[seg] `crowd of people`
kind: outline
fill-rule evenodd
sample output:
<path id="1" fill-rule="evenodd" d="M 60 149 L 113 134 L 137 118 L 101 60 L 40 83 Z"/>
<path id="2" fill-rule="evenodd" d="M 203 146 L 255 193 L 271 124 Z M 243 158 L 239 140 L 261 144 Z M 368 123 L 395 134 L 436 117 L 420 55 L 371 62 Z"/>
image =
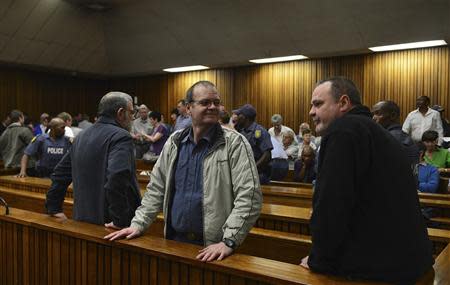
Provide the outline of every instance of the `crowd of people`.
<path id="1" fill-rule="evenodd" d="M 74 119 L 66 111 L 52 118 L 45 112 L 36 126 L 26 122 L 26 117 L 20 110 L 12 110 L 1 124 L 0 148 L 1 158 L 6 168 L 21 168 L 18 177 L 32 176 L 51 177 L 52 184 L 47 194 L 46 206 L 49 214 L 65 220 L 62 205 L 68 186 L 73 183 L 74 202 L 73 219 L 103 225 L 116 231 L 104 237 L 111 240 L 136 237 L 144 233 L 160 211 L 164 212 L 165 238 L 206 246 L 196 257 L 204 261 L 220 260 L 231 254 L 243 241 L 259 216 L 262 204 L 260 185 L 285 178 L 292 168 L 294 181 L 314 184 L 313 210 L 310 225 L 313 243 L 310 255 L 302 260 L 302 266 L 318 272 L 372 280 L 401 282 L 415 280 L 432 265 L 431 249 L 422 215 L 431 217 L 433 209 L 419 209 L 416 192 L 437 192 L 439 174 L 450 172 L 450 154 L 445 137 L 450 137 L 449 123 L 443 116 L 444 109 L 437 105 L 430 108 L 430 99 L 424 95 L 417 99 L 417 109 L 409 113 L 404 123 L 400 125 L 400 108 L 394 101 L 380 101 L 369 109 L 362 105 L 359 92 L 353 82 L 343 77 L 333 77 L 318 83 L 312 95 L 310 115 L 316 127 L 313 131 L 307 122 L 301 122 L 298 133 L 283 123 L 283 116 L 275 113 L 271 119 L 272 126 L 268 129 L 256 122 L 257 110 L 249 103 L 227 113 L 213 82 L 199 81 L 188 89 L 186 95 L 171 112 L 169 123 L 159 111 L 152 111 L 145 105 L 133 106 L 131 96 L 121 92 L 110 92 L 101 98 L 94 122 L 89 122 L 89 116 L 80 114 Z M 145 196 L 141 197 L 136 177 L 135 158 L 155 162 Z M 390 240 L 375 232 L 382 227 L 390 233 Z M 390 206 L 397 201 L 403 201 L 399 207 Z"/>

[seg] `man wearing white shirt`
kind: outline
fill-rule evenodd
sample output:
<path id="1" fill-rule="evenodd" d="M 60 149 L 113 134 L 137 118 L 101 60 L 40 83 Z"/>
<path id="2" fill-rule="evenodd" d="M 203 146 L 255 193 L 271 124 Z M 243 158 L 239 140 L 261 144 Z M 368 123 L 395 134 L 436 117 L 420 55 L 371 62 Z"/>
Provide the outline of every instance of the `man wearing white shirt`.
<path id="1" fill-rule="evenodd" d="M 409 113 L 403 125 L 402 130 L 409 135 L 410 135 L 414 142 L 420 142 L 422 137 L 423 133 L 428 130 L 433 130 L 438 132 L 439 138 L 439 144 L 442 142 L 443 132 L 442 124 L 439 112 L 429 108 L 430 101 L 429 97 L 425 96 L 421 96 L 416 100 L 417 109 Z"/>
<path id="2" fill-rule="evenodd" d="M 290 128 L 286 126 L 282 125 L 283 119 L 281 115 L 279 114 L 274 114 L 271 119 L 273 127 L 268 130 L 269 133 L 271 137 L 275 138 L 278 142 L 282 144 L 283 137 L 283 133 L 284 134 L 290 131 L 292 132 L 294 131 Z"/>
<path id="3" fill-rule="evenodd" d="M 283 146 L 278 140 L 271 136 L 271 140 L 273 147 L 271 151 L 272 162 L 271 173 L 271 180 L 281 181 L 282 180 L 286 177 L 287 173 L 288 173 L 289 167 L 288 157 L 283 147 Z"/>

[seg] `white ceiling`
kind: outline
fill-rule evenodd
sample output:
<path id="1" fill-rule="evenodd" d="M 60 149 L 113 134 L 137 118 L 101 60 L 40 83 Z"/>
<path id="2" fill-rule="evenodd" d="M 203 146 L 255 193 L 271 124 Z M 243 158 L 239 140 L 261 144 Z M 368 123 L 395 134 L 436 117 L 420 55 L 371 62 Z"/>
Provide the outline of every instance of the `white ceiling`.
<path id="1" fill-rule="evenodd" d="M 0 61 L 10 64 L 27 65 L 107 76 L 115 76 L 160 73 L 163 68 L 199 64 L 217 67 L 249 64 L 248 59 L 297 54 L 302 54 L 311 57 L 319 57 L 368 52 L 367 47 L 389 44 L 427 40 L 444 39 L 450 43 L 450 0 L 268 0 L 104 0 L 0 0 Z M 85 6 L 93 2 L 102 3 L 108 8 L 103 11 L 90 10 Z"/>

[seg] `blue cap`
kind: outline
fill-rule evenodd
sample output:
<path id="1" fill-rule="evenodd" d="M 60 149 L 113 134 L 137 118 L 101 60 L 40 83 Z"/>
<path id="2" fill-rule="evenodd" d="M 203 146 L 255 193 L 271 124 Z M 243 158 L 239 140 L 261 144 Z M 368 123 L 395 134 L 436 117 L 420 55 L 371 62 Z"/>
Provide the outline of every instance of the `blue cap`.
<path id="1" fill-rule="evenodd" d="M 238 110 L 233 110 L 232 112 L 238 115 L 242 114 L 243 115 L 248 118 L 254 118 L 256 115 L 256 109 L 250 104 L 246 104 L 237 109 Z"/>

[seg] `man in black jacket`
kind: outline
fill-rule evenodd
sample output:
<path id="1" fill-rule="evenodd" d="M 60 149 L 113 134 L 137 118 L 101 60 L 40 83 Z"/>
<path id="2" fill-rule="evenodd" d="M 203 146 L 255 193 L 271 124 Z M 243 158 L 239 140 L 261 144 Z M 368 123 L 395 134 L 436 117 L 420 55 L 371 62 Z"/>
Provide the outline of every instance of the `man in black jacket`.
<path id="1" fill-rule="evenodd" d="M 313 199 L 313 211 L 310 224 L 313 243 L 310 255 L 302 260 L 302 265 L 316 272 L 345 276 L 349 278 L 364 279 L 405 284 L 412 283 L 432 267 L 433 262 L 431 247 L 424 221 L 420 213 L 418 197 L 408 158 L 398 142 L 385 130 L 372 120 L 369 110 L 361 104 L 359 92 L 353 82 L 345 78 L 336 77 L 319 82 L 312 95 L 310 114 L 316 125 L 316 132 L 322 135 L 322 139 L 319 160 L 319 172 Z"/>
<path id="2" fill-rule="evenodd" d="M 56 167 L 51 177 L 52 185 L 47 194 L 46 206 L 50 215 L 65 218 L 61 208 L 68 185 L 73 181 L 74 204 L 73 209 L 73 219 L 98 224 L 104 224 L 108 227 L 115 228 L 128 227 L 136 209 L 140 204 L 140 192 L 136 176 L 134 150 L 130 130 L 134 112 L 131 97 L 127 94 L 119 92 L 111 92 L 102 97 L 99 104 L 98 111 L 100 117 L 94 125 L 80 133 L 76 138 L 71 149 Z"/>
<path id="3" fill-rule="evenodd" d="M 391 101 L 380 101 L 373 106 L 372 109 L 373 120 L 379 124 L 389 132 L 405 149 L 410 160 L 411 165 L 414 166 L 419 162 L 419 149 L 417 145 L 413 141 L 411 137 L 402 130 L 402 126 L 400 124 L 400 108 L 395 102 Z"/>

